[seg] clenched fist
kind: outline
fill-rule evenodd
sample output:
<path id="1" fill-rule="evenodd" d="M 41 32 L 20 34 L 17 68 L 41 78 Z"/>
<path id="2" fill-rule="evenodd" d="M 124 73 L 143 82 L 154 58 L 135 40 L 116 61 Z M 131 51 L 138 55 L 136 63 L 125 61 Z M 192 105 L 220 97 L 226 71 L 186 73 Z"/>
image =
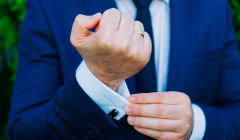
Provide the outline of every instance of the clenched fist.
<path id="1" fill-rule="evenodd" d="M 134 75 L 140 71 L 148 62 L 151 54 L 152 47 L 151 40 L 148 34 L 144 32 L 144 28 L 142 24 L 138 21 L 133 21 L 132 17 L 128 14 L 120 14 L 119 10 L 113 9 L 109 9 L 103 13 L 103 16 L 99 13 L 91 16 L 78 15 L 75 20 L 72 29 L 70 40 L 72 44 L 77 50 L 81 55 L 85 61 L 90 71 L 101 81 L 109 87 L 116 90 L 121 82 L 126 79 Z M 88 31 L 91 29 L 96 28 L 95 33 Z M 140 32 L 144 33 L 144 37 L 138 33 Z"/>

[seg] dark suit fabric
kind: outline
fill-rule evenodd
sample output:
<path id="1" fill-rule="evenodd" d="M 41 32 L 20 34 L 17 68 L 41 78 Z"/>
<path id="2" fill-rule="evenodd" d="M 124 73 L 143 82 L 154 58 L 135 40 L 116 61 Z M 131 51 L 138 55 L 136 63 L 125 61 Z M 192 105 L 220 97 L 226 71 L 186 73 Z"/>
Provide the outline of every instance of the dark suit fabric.
<path id="1" fill-rule="evenodd" d="M 91 15 L 98 12 L 104 12 L 105 10 L 116 6 L 114 0 L 26 0 L 27 11 L 21 32 L 21 38 L 19 48 L 19 61 L 16 81 L 13 95 L 9 120 L 9 135 L 12 140 L 81 139 L 108 140 L 143 140 L 144 136 L 137 132 L 130 126 L 126 123 L 126 116 L 117 123 L 108 117 L 95 102 L 91 100 L 78 84 L 75 77 L 75 72 L 82 59 L 69 41 L 72 24 L 75 18 L 78 14 Z M 186 93 L 191 99 L 192 103 L 195 103 L 202 108 L 206 117 L 206 130 L 204 139 L 240 139 L 240 65 L 237 42 L 234 33 L 231 16 L 230 9 L 225 0 L 171 0 L 170 8 L 171 12 L 171 25 L 170 48 L 168 84 L 167 91 L 178 91 Z M 129 78 L 127 83 L 131 93 L 137 93 L 136 85 L 133 78 Z"/>

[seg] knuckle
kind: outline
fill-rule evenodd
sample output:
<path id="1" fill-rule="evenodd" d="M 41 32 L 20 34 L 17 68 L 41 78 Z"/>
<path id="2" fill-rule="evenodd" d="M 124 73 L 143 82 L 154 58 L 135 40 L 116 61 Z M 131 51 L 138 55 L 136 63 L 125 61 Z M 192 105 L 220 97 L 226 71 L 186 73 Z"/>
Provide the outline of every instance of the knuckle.
<path id="1" fill-rule="evenodd" d="M 133 60 L 133 61 L 137 60 L 137 56 L 135 52 L 134 51 L 130 51 L 127 53 L 127 57 L 129 60 Z"/>
<path id="2" fill-rule="evenodd" d="M 126 54 L 127 50 L 125 47 L 118 47 L 116 50 L 117 54 L 122 55 Z"/>
<path id="3" fill-rule="evenodd" d="M 121 49 L 127 49 L 129 45 L 129 44 L 128 40 L 123 39 L 122 38 L 121 43 L 117 43 L 117 45 L 116 46 Z"/>
<path id="4" fill-rule="evenodd" d="M 110 49 L 113 44 L 112 43 L 111 39 L 109 37 L 102 35 L 104 36 L 98 36 L 97 40 L 99 48 L 104 49 L 108 49 L 106 50 Z"/>
<path id="5" fill-rule="evenodd" d="M 183 126 L 185 131 L 186 130 L 187 130 L 192 126 L 188 123 L 185 123 Z"/>
<path id="6" fill-rule="evenodd" d="M 177 133 L 176 136 L 176 138 L 180 140 L 184 138 L 185 137 L 185 133 L 181 132 L 182 133 Z"/>
<path id="7" fill-rule="evenodd" d="M 158 121 L 157 125 L 157 129 L 160 130 L 164 130 L 165 126 L 164 125 L 161 121 Z"/>
<path id="8" fill-rule="evenodd" d="M 119 14 L 120 14 L 119 10 L 115 8 L 110 8 L 109 10 L 114 13 Z"/>
<path id="9" fill-rule="evenodd" d="M 71 44 L 75 47 L 78 47 L 80 43 L 76 38 L 77 37 L 74 37 L 71 33 L 70 40 Z"/>
<path id="10" fill-rule="evenodd" d="M 163 134 L 162 132 L 158 132 L 156 135 L 157 139 L 164 139 Z"/>
<path id="11" fill-rule="evenodd" d="M 76 45 L 73 35 L 70 36 L 70 41 L 73 46 L 75 46 Z"/>
<path id="12" fill-rule="evenodd" d="M 149 36 L 148 31 L 147 33 L 145 30 L 144 35 L 146 38 L 150 38 L 150 34 Z M 151 50 L 152 46 L 152 43 L 150 39 L 150 43 L 149 41 L 150 44 L 149 47 Z"/>
<path id="13" fill-rule="evenodd" d="M 123 44 L 118 44 L 114 45 L 114 49 L 116 53 L 122 55 L 126 54 L 127 50 L 127 46 L 129 46 L 125 43 L 121 43 Z"/>
<path id="14" fill-rule="evenodd" d="M 157 116 L 161 117 L 162 115 L 162 113 L 163 115 L 165 111 L 164 108 L 160 107 L 156 107 L 156 112 Z"/>
<path id="15" fill-rule="evenodd" d="M 185 94 L 186 95 L 185 99 L 188 104 L 190 103 L 191 105 L 191 100 L 189 96 Z"/>
<path id="16" fill-rule="evenodd" d="M 75 21 L 78 25 L 79 24 L 82 22 L 83 16 L 84 15 L 80 14 L 75 17 Z"/>
<path id="17" fill-rule="evenodd" d="M 180 92 L 178 93 L 177 93 L 180 99 L 185 103 L 191 102 L 190 101 L 190 99 L 188 95 L 184 93 Z"/>
<path id="18" fill-rule="evenodd" d="M 148 133 L 146 129 L 140 129 L 140 132 L 143 134 L 147 134 Z"/>
<path id="19" fill-rule="evenodd" d="M 190 110 L 188 110 L 184 112 L 184 115 L 188 120 L 191 119 L 192 115 L 192 111 Z"/>
<path id="20" fill-rule="evenodd" d="M 165 98 L 163 94 L 157 93 L 155 95 L 158 102 L 160 102 L 164 101 Z"/>
<path id="21" fill-rule="evenodd" d="M 135 112 L 134 113 L 138 115 L 142 115 L 142 106 L 140 105 L 135 105 L 134 109 L 135 107 Z"/>
<path id="22" fill-rule="evenodd" d="M 143 26 L 142 22 L 138 21 L 135 21 L 135 26 L 137 26 L 139 28 L 144 28 L 144 24 Z"/>
<path id="23" fill-rule="evenodd" d="M 142 67 L 145 67 L 143 66 L 147 65 L 148 61 L 148 59 L 144 57 L 141 57 L 143 56 L 138 54 L 138 56 L 136 53 L 136 58 L 135 59 L 138 64 Z"/>
<path id="24" fill-rule="evenodd" d="M 188 95 L 184 93 L 183 94 L 184 97 L 183 97 L 186 101 L 190 101 L 190 99 Z"/>
<path id="25" fill-rule="evenodd" d="M 116 8 L 111 8 L 107 10 L 103 13 L 107 14 L 105 13 L 110 13 L 112 15 L 120 15 L 119 9 L 118 11 Z"/>
<path id="26" fill-rule="evenodd" d="M 150 59 L 150 54 L 149 56 L 145 55 L 142 55 L 145 57 L 142 57 L 142 63 L 146 65 L 149 61 Z"/>
<path id="27" fill-rule="evenodd" d="M 132 20 L 133 22 L 133 20 L 132 16 L 128 13 L 123 13 L 121 16 L 129 20 Z"/>
<path id="28" fill-rule="evenodd" d="M 143 127 L 144 126 L 143 123 L 142 119 L 138 117 L 136 117 L 135 125 L 140 126 L 138 127 Z"/>

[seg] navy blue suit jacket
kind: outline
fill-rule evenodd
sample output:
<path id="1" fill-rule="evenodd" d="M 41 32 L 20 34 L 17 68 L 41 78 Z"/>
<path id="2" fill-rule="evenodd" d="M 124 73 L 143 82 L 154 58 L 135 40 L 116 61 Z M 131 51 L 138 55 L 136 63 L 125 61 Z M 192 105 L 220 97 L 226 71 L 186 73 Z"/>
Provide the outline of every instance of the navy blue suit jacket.
<path id="1" fill-rule="evenodd" d="M 9 120 L 9 135 L 11 139 L 18 140 L 26 140 L 30 139 L 34 140 L 53 139 L 83 139 L 106 140 L 143 140 L 144 136 L 137 132 L 130 126 L 126 122 L 126 116 L 116 123 L 105 114 L 84 92 L 77 82 L 75 76 L 76 69 L 82 60 L 81 57 L 71 44 L 69 40 L 72 24 L 76 16 L 79 14 L 91 15 L 116 6 L 114 0 L 27 0 L 27 13 L 22 28 L 19 49 L 19 61 L 16 82 L 12 100 L 11 110 Z M 230 8 L 225 0 L 171 0 L 171 33 L 170 60 L 168 82 L 168 91 L 180 91 L 186 93 L 190 98 L 192 102 L 200 106 L 204 111 L 206 118 L 206 130 L 204 139 L 240 139 L 240 64 L 237 44 L 232 23 Z M 136 85 L 132 77 L 127 82 L 131 93 L 137 93 Z"/>

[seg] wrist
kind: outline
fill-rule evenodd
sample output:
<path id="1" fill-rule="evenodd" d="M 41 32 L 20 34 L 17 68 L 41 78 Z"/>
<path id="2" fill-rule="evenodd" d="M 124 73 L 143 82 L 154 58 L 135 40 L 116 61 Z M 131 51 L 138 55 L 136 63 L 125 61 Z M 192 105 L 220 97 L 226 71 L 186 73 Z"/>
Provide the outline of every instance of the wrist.
<path id="1" fill-rule="evenodd" d="M 96 75 L 93 73 L 95 76 L 97 78 L 103 83 L 110 88 L 115 91 L 117 91 L 117 90 L 119 86 L 123 80 L 117 80 L 106 75 L 109 75 L 107 74 L 104 75 L 104 74 L 101 76 Z"/>
<path id="2" fill-rule="evenodd" d="M 122 78 L 121 79 L 120 74 L 113 74 L 108 71 L 104 70 L 99 69 L 101 68 L 96 68 L 88 67 L 91 73 L 99 80 L 103 83 L 110 88 L 115 91 L 117 91 L 117 90 L 119 86 L 122 82 L 123 80 L 124 82 L 124 78 Z"/>

